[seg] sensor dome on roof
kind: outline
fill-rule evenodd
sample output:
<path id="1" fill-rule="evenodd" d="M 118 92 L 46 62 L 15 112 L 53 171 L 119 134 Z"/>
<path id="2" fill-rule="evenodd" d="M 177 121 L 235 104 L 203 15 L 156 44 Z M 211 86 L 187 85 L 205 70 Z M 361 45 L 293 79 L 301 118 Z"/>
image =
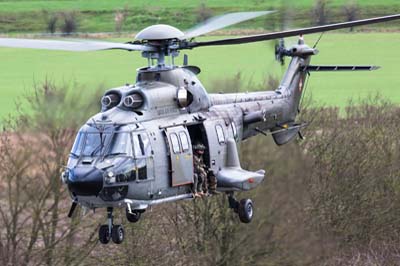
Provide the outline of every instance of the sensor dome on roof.
<path id="1" fill-rule="evenodd" d="M 174 39 L 178 39 L 184 36 L 184 33 L 178 29 L 174 27 L 167 25 L 161 24 L 157 24 L 159 25 L 153 25 L 146 28 L 139 32 L 135 37 L 135 39 L 140 40 L 157 40 Z"/>

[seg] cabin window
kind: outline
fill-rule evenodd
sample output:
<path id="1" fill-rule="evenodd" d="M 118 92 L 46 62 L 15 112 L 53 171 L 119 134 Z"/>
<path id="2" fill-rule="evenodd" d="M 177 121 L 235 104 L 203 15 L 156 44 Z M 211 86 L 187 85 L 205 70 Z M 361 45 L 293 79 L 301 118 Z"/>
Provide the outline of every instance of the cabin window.
<path id="1" fill-rule="evenodd" d="M 221 144 L 225 143 L 225 138 L 222 126 L 218 124 L 217 126 L 216 124 L 216 131 L 219 144 Z"/>
<path id="2" fill-rule="evenodd" d="M 189 150 L 189 145 L 188 138 L 185 132 L 181 131 L 179 134 L 179 135 L 181 142 L 183 151 L 185 152 Z"/>
<path id="3" fill-rule="evenodd" d="M 237 138 L 237 129 L 235 124 L 233 120 L 231 123 L 232 133 L 233 131 L 233 136 L 236 140 Z"/>
<path id="4" fill-rule="evenodd" d="M 176 154 L 176 153 L 180 153 L 180 147 L 178 137 L 175 133 L 171 133 L 170 136 L 172 147 L 173 152 Z"/>

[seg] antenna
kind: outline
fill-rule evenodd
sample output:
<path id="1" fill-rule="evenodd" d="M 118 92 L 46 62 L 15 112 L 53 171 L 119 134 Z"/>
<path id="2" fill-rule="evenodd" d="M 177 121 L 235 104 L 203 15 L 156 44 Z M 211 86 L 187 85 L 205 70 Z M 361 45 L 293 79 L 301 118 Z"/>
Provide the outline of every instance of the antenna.
<path id="1" fill-rule="evenodd" d="M 239 86 L 237 86 L 235 94 L 235 99 L 234 104 L 236 104 L 237 100 L 237 98 L 239 90 Z M 238 84 L 240 81 L 240 72 L 235 76 L 238 77 Z"/>
<path id="2" fill-rule="evenodd" d="M 325 32 L 322 32 L 321 34 L 314 45 L 313 48 L 317 48 L 316 47 L 319 43 L 323 36 Z"/>
<path id="3" fill-rule="evenodd" d="M 306 78 L 305 83 L 306 81 L 305 87 L 304 85 L 304 90 L 303 90 L 299 105 L 298 104 L 297 110 L 298 108 L 298 113 L 300 113 L 300 108 L 302 105 L 304 101 L 305 95 L 306 97 L 306 92 L 309 85 L 310 77 L 311 75 L 309 71 L 307 71 Z"/>

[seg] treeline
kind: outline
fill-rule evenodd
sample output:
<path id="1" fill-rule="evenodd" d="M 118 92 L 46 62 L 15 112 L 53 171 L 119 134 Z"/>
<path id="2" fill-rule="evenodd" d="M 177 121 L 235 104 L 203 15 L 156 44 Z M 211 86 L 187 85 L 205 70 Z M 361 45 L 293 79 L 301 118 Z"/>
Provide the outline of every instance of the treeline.
<path id="1" fill-rule="evenodd" d="M 7 265 L 177 265 L 394 265 L 398 264 L 400 227 L 400 132 L 398 128 L 400 117 L 400 108 L 378 97 L 349 105 L 346 109 L 303 107 L 300 119 L 311 123 L 303 132 L 306 138 L 302 141 L 297 140 L 283 147 L 276 147 L 269 137 L 260 136 L 249 140 L 240 145 L 240 157 L 243 168 L 254 170 L 265 169 L 267 178 L 255 191 L 238 194 L 238 198 L 251 197 L 255 203 L 255 216 L 252 224 L 242 224 L 228 207 L 227 197 L 223 194 L 205 199 L 161 205 L 147 211 L 140 223 L 130 224 L 125 219 L 124 210 L 116 212 L 116 221 L 125 225 L 127 239 L 120 245 L 100 245 L 97 239 L 97 229 L 106 219 L 105 210 L 98 210 L 94 213 L 79 209 L 71 220 L 66 217 L 71 201 L 60 179 L 60 170 L 65 163 L 77 129 L 92 114 L 99 110 L 99 95 L 85 95 L 47 82 L 35 90 L 35 94 L 23 99 L 17 115 L 4 122 L 0 142 L 0 265 Z"/>

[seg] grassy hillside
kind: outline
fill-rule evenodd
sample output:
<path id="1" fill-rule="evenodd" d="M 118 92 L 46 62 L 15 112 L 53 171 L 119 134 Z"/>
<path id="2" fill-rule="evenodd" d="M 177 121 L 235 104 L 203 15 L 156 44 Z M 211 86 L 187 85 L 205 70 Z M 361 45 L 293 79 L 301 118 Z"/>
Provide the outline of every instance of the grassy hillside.
<path id="1" fill-rule="evenodd" d="M 176 0 L 152 1 L 102 0 L 98 1 L 58 1 L 54 0 L 46 1 L 0 1 L 0 33 L 42 32 L 46 32 L 47 22 L 52 16 L 60 16 L 60 12 L 74 12 L 78 26 L 77 32 L 115 32 L 115 11 L 123 11 L 125 15 L 121 30 L 125 32 L 137 31 L 149 25 L 156 23 L 162 23 L 174 25 L 182 29 L 186 29 L 209 16 L 235 11 L 264 10 L 280 10 L 282 3 L 291 9 L 290 20 L 293 27 L 313 24 L 313 19 L 310 15 L 315 2 L 311 0 L 292 1 L 288 0 L 240 0 L 236 1 L 220 0 L 210 0 L 180 1 Z M 400 2 L 395 0 L 380 1 L 374 0 L 359 1 L 359 17 L 366 17 L 394 13 L 400 11 Z M 250 28 L 273 29 L 281 21 L 279 13 L 239 25 L 240 28 Z M 345 19 L 345 14 L 343 7 L 350 2 L 346 0 L 330 0 L 328 21 L 337 21 Z M 60 31 L 60 24 L 56 29 Z M 62 23 L 60 18 L 58 24 Z"/>
<path id="2" fill-rule="evenodd" d="M 146 64 L 145 59 L 141 58 L 140 53 L 129 53 L 122 51 L 84 52 L 79 53 L 22 49 L 11 49 L 1 48 L 0 55 L 3 67 L 0 73 L 0 116 L 3 116 L 14 109 L 14 102 L 23 92 L 32 90 L 33 84 L 42 81 L 47 78 L 59 82 L 71 82 L 76 81 L 88 90 L 96 89 L 100 86 L 107 88 L 135 82 L 136 69 Z M 313 73 L 306 93 L 312 93 L 313 97 L 320 105 L 345 106 L 349 98 L 357 98 L 379 93 L 400 104 L 400 83 L 398 75 L 399 56 L 396 51 L 400 39 L 400 35 L 391 33 L 347 34 L 334 33 L 325 35 L 319 45 L 320 54 L 313 58 L 312 63 L 317 64 L 347 64 L 378 65 L 384 68 L 374 72 L 340 73 Z M 200 48 L 194 51 L 185 51 L 189 56 L 189 63 L 200 66 L 202 70 L 199 77 L 209 91 L 218 92 L 219 88 L 215 86 L 214 80 L 230 79 L 240 72 L 245 85 L 250 80 L 256 84 L 263 83 L 268 73 L 273 73 L 276 78 L 281 78 L 285 69 L 275 62 L 273 54 L 273 43 L 269 42 L 258 43 L 228 47 L 216 47 Z M 311 35 L 306 37 L 308 44 L 313 44 L 318 36 Z M 288 39 L 287 44 L 294 43 L 297 39 Z M 182 56 L 175 61 L 181 63 Z M 126 41 L 126 39 L 119 39 L 115 41 Z M 249 87 L 249 92 L 255 88 Z"/>
<path id="3" fill-rule="evenodd" d="M 145 1 L 135 0 L 131 1 L 123 0 L 99 0 L 95 1 L 81 0 L 72 0 L 68 1 L 58 0 L 51 0 L 47 1 L 39 0 L 15 0 L 11 1 L 3 0 L 0 3 L 0 9 L 4 12 L 12 12 L 35 11 L 42 9 L 53 10 L 69 10 L 92 11 L 107 11 L 125 7 L 126 6 L 133 8 L 147 8 L 151 7 L 162 8 L 170 8 L 181 9 L 182 7 L 191 8 L 197 7 L 203 3 L 212 8 L 222 9 L 235 8 L 241 8 L 250 10 L 261 9 L 267 7 L 279 7 L 284 2 L 292 6 L 304 8 L 311 8 L 315 1 L 311 0 L 238 0 L 234 1 L 226 0 L 173 0 Z M 360 6 L 366 7 L 375 6 L 400 6 L 398 0 L 387 0 L 383 1 L 373 0 L 358 1 Z M 330 0 L 330 5 L 334 7 L 343 6 L 351 1 L 346 0 Z"/>

